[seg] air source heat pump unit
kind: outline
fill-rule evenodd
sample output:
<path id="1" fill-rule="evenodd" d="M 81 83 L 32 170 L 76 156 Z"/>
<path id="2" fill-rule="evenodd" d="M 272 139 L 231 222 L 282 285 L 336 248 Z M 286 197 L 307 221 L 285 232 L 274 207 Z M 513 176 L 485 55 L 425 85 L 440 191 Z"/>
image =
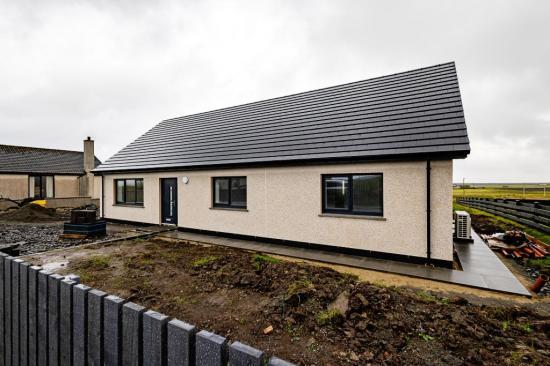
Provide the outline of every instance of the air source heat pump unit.
<path id="1" fill-rule="evenodd" d="M 470 214 L 464 211 L 454 211 L 455 231 L 455 238 L 462 240 L 472 240 L 471 231 L 471 219 Z"/>

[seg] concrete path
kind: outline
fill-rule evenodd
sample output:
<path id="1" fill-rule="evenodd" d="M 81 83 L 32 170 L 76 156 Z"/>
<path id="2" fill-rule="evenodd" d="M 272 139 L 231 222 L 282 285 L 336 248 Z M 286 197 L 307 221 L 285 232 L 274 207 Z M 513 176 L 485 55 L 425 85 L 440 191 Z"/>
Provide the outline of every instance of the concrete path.
<path id="1" fill-rule="evenodd" d="M 207 244 L 220 245 L 248 250 L 329 263 L 349 266 L 415 277 L 461 285 L 482 289 L 531 297 L 531 295 L 493 252 L 489 249 L 478 235 L 474 233 L 474 244 L 455 244 L 464 271 L 440 268 L 434 268 L 427 266 L 339 253 L 318 250 L 293 247 L 256 241 L 226 238 L 217 236 L 176 231 L 171 231 L 158 234 L 158 236 L 181 239 Z"/>

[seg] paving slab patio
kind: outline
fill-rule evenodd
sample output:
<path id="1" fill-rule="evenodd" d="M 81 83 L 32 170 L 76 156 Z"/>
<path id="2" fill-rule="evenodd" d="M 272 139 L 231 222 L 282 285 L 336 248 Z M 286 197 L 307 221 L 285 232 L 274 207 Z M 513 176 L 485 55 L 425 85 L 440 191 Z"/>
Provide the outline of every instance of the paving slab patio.
<path id="1" fill-rule="evenodd" d="M 236 248 L 310 260 L 355 267 L 421 278 L 482 289 L 531 297 L 531 295 L 493 252 L 489 248 L 476 233 L 472 232 L 474 243 L 454 243 L 463 270 L 448 269 L 408 263 L 332 252 L 314 249 L 300 248 L 257 241 L 227 238 L 211 235 L 193 233 L 178 231 L 170 231 L 158 234 L 158 236 L 187 240 L 200 243 L 226 246 Z"/>

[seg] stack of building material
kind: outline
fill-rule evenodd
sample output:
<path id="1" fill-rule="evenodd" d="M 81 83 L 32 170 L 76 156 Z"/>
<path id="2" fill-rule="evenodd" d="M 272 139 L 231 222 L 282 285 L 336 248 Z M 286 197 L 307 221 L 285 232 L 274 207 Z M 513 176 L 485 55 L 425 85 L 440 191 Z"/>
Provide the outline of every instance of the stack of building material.
<path id="1" fill-rule="evenodd" d="M 534 238 L 527 235 L 523 231 L 514 230 L 503 233 L 498 233 L 491 235 L 481 235 L 492 250 L 500 252 L 507 257 L 516 258 L 531 258 L 538 259 L 543 258 L 549 255 L 550 248 L 545 244 Z"/>

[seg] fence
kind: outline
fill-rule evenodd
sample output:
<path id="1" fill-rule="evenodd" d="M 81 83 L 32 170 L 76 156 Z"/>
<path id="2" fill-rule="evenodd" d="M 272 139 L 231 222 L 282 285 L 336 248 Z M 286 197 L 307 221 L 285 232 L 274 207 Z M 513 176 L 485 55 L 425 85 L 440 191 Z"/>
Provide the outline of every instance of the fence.
<path id="1" fill-rule="evenodd" d="M 510 219 L 536 229 L 545 233 L 550 233 L 550 201 L 536 201 L 496 199 L 464 197 L 456 199 L 459 203 L 483 210 L 496 215 Z"/>
<path id="2" fill-rule="evenodd" d="M 64 277 L 47 271 L 18 259 L 0 253 L 0 366 L 35 365 L 162 365 L 186 366 L 257 365 L 287 366 L 291 364 L 273 356 L 268 362 L 263 352 L 238 342 L 229 343 L 224 337 L 203 330 L 199 331 L 192 325 L 147 309 L 141 306 L 79 283 L 76 277 Z"/>

